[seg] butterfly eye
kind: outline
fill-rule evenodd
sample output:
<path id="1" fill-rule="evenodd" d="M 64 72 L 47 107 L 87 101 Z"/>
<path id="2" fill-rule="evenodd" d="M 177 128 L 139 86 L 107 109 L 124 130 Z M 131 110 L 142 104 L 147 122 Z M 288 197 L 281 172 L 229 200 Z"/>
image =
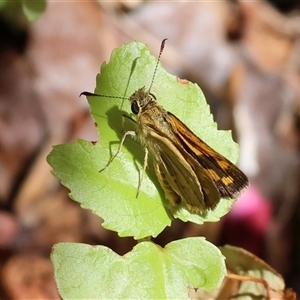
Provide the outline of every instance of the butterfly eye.
<path id="1" fill-rule="evenodd" d="M 138 101 L 134 101 L 133 103 L 132 101 L 131 108 L 132 114 L 133 112 L 136 116 L 140 111 L 140 108 L 137 102 Z"/>

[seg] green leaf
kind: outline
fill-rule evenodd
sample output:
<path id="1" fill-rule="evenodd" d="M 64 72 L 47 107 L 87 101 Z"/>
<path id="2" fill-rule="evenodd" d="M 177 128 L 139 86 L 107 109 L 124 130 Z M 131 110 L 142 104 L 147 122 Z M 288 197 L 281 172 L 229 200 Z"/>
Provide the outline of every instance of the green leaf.
<path id="1" fill-rule="evenodd" d="M 238 145 L 233 142 L 229 131 L 217 131 L 217 125 L 213 120 L 209 107 L 200 88 L 195 84 L 189 82 L 185 84 L 180 83 L 176 77 L 167 73 L 159 63 L 151 91 L 156 96 L 158 103 L 181 119 L 187 125 L 200 137 L 215 149 L 234 162 L 238 155 Z M 139 42 L 133 42 L 115 50 L 112 54 L 109 64 L 104 64 L 101 69 L 101 74 L 98 74 L 95 93 L 105 95 L 129 98 L 136 90 L 144 86 L 150 86 L 157 61 L 157 57 L 153 56 L 145 45 Z M 107 162 L 112 155 L 116 153 L 118 147 L 124 131 L 134 128 L 132 122 L 127 120 L 123 128 L 122 123 L 122 114 L 131 115 L 129 100 L 99 97 L 87 97 L 91 107 L 91 112 L 96 123 L 101 140 L 103 160 Z M 132 189 L 132 196 L 136 193 L 140 171 L 143 166 L 144 150 L 138 142 L 129 137 L 125 141 L 122 152 L 102 174 L 114 180 L 117 184 L 120 178 L 126 178 L 128 185 L 128 190 Z M 191 214 L 187 209 L 170 208 L 174 216 L 186 221 L 193 221 L 201 224 L 205 221 L 217 221 L 222 216 L 227 213 L 233 201 L 223 200 L 219 206 L 213 211 L 209 211 L 201 215 L 195 213 Z M 164 193 L 158 182 L 150 161 L 147 173 L 152 181 L 145 179 L 141 187 L 141 194 L 146 194 L 150 201 L 161 202 L 164 206 L 169 206 L 168 200 L 164 200 Z M 111 178 L 113 172 L 116 176 Z M 144 201 L 140 201 L 143 206 Z M 135 171 L 132 167 L 134 164 Z"/>
<path id="2" fill-rule="evenodd" d="M 117 232 L 121 236 L 134 236 L 137 240 L 149 236 L 157 236 L 166 226 L 170 224 L 170 220 L 165 209 L 161 204 L 154 201 L 144 201 L 144 205 L 139 204 L 146 197 L 142 193 L 137 200 L 135 196 L 136 190 L 134 189 L 129 190 L 129 185 L 126 176 L 120 178 L 120 173 L 109 168 L 105 176 L 99 170 L 104 166 L 107 161 L 102 157 L 104 150 L 101 143 L 94 143 L 81 140 L 72 143 L 55 146 L 47 159 L 49 163 L 53 168 L 53 174 L 57 177 L 61 179 L 62 184 L 71 190 L 70 197 L 75 200 L 81 203 L 82 207 L 92 210 L 96 215 L 101 216 L 104 220 L 103 227 Z M 128 172 L 137 173 L 134 164 L 129 164 L 128 168 Z M 114 178 L 119 180 L 117 185 Z M 156 193 L 154 186 L 153 193 Z"/>
<path id="3" fill-rule="evenodd" d="M 80 140 L 75 143 L 56 147 L 48 157 L 48 161 L 53 168 L 54 175 L 61 179 L 62 183 L 71 190 L 72 198 L 104 219 L 104 227 L 111 230 L 117 231 L 120 236 L 132 236 L 138 240 L 147 236 L 157 236 L 165 227 L 170 225 L 172 216 L 179 218 L 184 221 L 190 221 L 200 224 L 207 221 L 218 221 L 220 217 L 227 213 L 234 200 L 222 199 L 214 211 L 209 210 L 202 214 L 192 213 L 183 207 L 170 207 L 169 202 L 165 199 L 163 191 L 157 179 L 150 159 L 140 190 L 138 198 L 136 197 L 139 179 L 142 174 L 145 151 L 137 141 L 129 137 L 125 141 L 121 151 L 110 165 L 104 171 L 99 172 L 108 162 L 112 155 L 116 153 L 123 135 L 124 130 L 131 130 L 135 128 L 135 123 L 127 119 L 122 127 L 122 115 L 130 116 L 130 104 L 127 99 L 111 98 L 115 96 L 128 98 L 138 89 L 143 86 L 150 87 L 157 59 L 142 42 L 132 42 L 113 51 L 110 62 L 101 66 L 101 73 L 97 77 L 96 93 L 111 96 L 109 97 L 88 97 L 89 104 L 101 139 L 100 143 L 94 144 Z M 202 92 L 196 84 L 188 83 L 184 84 L 175 77 L 167 73 L 159 64 L 153 83 L 151 93 L 155 94 L 158 102 L 178 117 L 200 137 L 215 149 L 232 161 L 236 161 L 238 154 L 238 146 L 233 142 L 229 131 L 218 131 Z"/>
<path id="4" fill-rule="evenodd" d="M 151 242 L 142 242 L 138 244 L 126 255 L 120 256 L 107 247 L 101 246 L 91 246 L 83 244 L 61 243 L 55 245 L 51 257 L 55 270 L 55 276 L 59 292 L 63 299 L 181 299 L 189 299 L 189 288 L 200 288 L 204 290 L 211 291 L 219 287 L 226 273 L 224 259 L 218 248 L 200 237 L 184 239 L 170 243 L 163 248 Z"/>
<path id="5" fill-rule="evenodd" d="M 36 1 L 28 0 L 20 0 L 22 1 L 22 5 L 23 11 L 28 20 L 32 22 L 36 21 L 44 12 L 46 9 L 46 0 L 34 0 Z"/>

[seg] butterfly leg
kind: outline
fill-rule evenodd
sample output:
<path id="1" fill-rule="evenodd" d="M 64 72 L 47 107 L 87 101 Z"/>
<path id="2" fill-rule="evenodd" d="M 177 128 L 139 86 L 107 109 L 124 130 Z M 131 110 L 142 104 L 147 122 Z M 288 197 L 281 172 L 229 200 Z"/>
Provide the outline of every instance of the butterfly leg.
<path id="1" fill-rule="evenodd" d="M 144 159 L 143 170 L 141 174 L 138 186 L 136 197 L 137 198 L 139 194 L 141 185 L 143 180 L 146 169 L 148 165 L 148 157 L 149 153 L 147 148 L 145 148 L 145 154 Z"/>
<path id="2" fill-rule="evenodd" d="M 100 172 L 104 171 L 112 162 L 117 156 L 120 152 L 126 138 L 126 137 L 130 135 L 131 136 L 136 136 L 136 132 L 134 131 L 125 131 L 124 135 L 123 136 L 117 151 L 116 152 L 109 160 L 107 164 L 98 172 Z"/>

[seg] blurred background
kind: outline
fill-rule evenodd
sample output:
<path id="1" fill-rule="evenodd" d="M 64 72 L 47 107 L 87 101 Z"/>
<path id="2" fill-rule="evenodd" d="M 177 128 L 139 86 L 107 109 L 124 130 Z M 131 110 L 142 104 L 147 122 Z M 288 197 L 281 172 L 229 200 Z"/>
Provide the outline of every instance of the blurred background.
<path id="1" fill-rule="evenodd" d="M 164 2 L 124 1 L 104 2 L 98 1 L 48 2 L 45 11 L 37 21 L 32 23 L 27 21 L 18 2 L 3 7 L 0 11 L 0 277 L 0 299 L 59 299 L 53 277 L 53 270 L 49 257 L 53 243 L 67 241 L 106 245 L 121 255 L 130 251 L 136 242 L 130 238 L 119 238 L 116 233 L 103 230 L 100 219 L 68 198 L 68 191 L 50 174 L 51 169 L 45 160 L 54 145 L 79 139 L 94 140 L 98 139 L 85 97 L 77 97 L 83 90 L 94 91 L 96 76 L 102 63 L 108 60 L 113 49 L 133 40 L 140 40 L 149 46 L 153 54 L 157 56 L 162 38 L 169 38 L 161 60 L 164 67 L 171 73 L 199 84 L 203 90 L 220 129 L 232 129 L 234 138 L 241 146 L 239 165 L 249 178 L 251 185 L 235 204 L 230 213 L 219 222 L 200 226 L 175 220 L 155 241 L 164 245 L 172 240 L 190 236 L 203 235 L 217 245 L 229 244 L 245 248 L 263 259 L 283 275 L 287 286 L 300 293 L 300 124 L 300 8 L 298 0 L 248 1 L 224 1 L 205 2 Z"/>

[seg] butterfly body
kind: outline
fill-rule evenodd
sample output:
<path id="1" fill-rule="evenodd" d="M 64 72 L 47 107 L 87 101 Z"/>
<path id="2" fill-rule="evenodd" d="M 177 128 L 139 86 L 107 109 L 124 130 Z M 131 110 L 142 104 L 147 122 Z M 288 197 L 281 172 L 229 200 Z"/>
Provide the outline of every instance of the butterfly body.
<path id="1" fill-rule="evenodd" d="M 152 155 L 155 172 L 168 200 L 174 205 L 179 205 L 182 201 L 190 210 L 202 213 L 206 209 L 214 209 L 222 197 L 229 198 L 235 198 L 248 184 L 248 179 L 238 168 L 223 156 L 214 150 L 198 137 L 180 120 L 157 103 L 154 95 L 150 93 L 143 87 L 135 92 L 129 99 L 131 103 L 132 112 L 137 115 L 137 136 L 143 146 L 147 148 Z"/>

